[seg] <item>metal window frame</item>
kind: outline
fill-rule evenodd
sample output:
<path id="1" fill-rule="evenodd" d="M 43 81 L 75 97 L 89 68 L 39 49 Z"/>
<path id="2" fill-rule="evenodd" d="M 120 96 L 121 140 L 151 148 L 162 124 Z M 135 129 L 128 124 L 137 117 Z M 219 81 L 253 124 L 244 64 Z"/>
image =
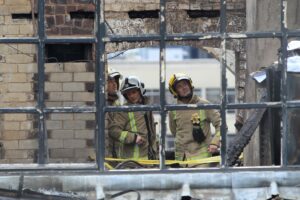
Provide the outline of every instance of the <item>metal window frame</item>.
<path id="1" fill-rule="evenodd" d="M 38 58 L 38 98 L 36 107 L 26 107 L 0 108 L 0 113 L 30 113 L 39 115 L 39 143 L 38 164 L 0 164 L 0 172 L 15 172 L 34 171 L 38 170 L 43 171 L 51 170 L 92 171 L 110 173 L 104 169 L 104 136 L 105 112 L 128 111 L 159 111 L 161 115 L 161 135 L 159 139 L 160 145 L 160 150 L 159 154 L 160 162 L 160 166 L 158 170 L 148 170 L 149 173 L 200 172 L 209 172 L 214 171 L 218 172 L 235 170 L 242 171 L 252 170 L 256 171 L 257 167 L 249 168 L 231 168 L 226 165 L 226 110 L 231 109 L 270 108 L 282 108 L 282 129 L 281 164 L 280 169 L 287 169 L 287 133 L 288 129 L 287 116 L 287 108 L 300 108 L 300 101 L 287 101 L 287 42 L 289 37 L 300 37 L 300 31 L 288 30 L 286 22 L 286 11 L 287 0 L 281 0 L 281 30 L 277 31 L 228 33 L 226 29 L 226 0 L 220 0 L 221 9 L 220 22 L 220 28 L 219 32 L 189 34 L 167 34 L 166 29 L 166 0 L 160 0 L 160 33 L 137 36 L 111 35 L 106 35 L 106 31 L 104 13 L 104 0 L 95 0 L 96 9 L 95 26 L 95 37 L 78 37 L 56 38 L 47 37 L 45 33 L 45 0 L 38 0 L 38 33 L 36 37 L 6 37 L 0 38 L 0 44 L 5 43 L 17 43 L 36 44 L 38 48 L 37 52 Z M 211 39 L 220 39 L 222 52 L 221 63 L 221 84 L 222 98 L 220 104 L 195 105 L 167 105 L 165 98 L 166 64 L 166 41 L 194 41 L 209 40 Z M 280 102 L 249 103 L 227 103 L 226 63 L 226 41 L 230 39 L 253 39 L 256 38 L 277 38 L 281 40 L 282 51 L 280 64 L 283 66 L 281 88 L 282 90 Z M 141 42 L 143 41 L 156 41 L 160 43 L 160 59 L 159 63 L 160 67 L 160 105 L 156 105 L 124 107 L 118 107 L 106 106 L 105 95 L 105 46 L 107 43 L 122 42 Z M 166 115 L 168 111 L 177 110 L 190 110 L 192 109 L 217 109 L 221 111 L 222 124 L 221 129 L 222 144 L 221 149 L 221 167 L 217 169 L 196 169 L 166 170 L 165 159 Z M 78 107 L 45 107 L 44 94 L 45 73 L 44 69 L 45 45 L 49 43 L 53 44 L 68 43 L 88 43 L 96 45 L 96 62 L 95 75 L 95 83 L 96 87 L 95 96 L 96 106 Z M 98 149 L 95 164 L 47 164 L 47 136 L 45 126 L 45 113 L 95 113 L 97 126 L 96 131 L 96 149 Z M 268 167 L 259 169 L 272 170 L 277 171 L 278 167 Z M 145 171 L 131 171 L 130 169 L 129 173 L 145 173 Z M 296 166 L 292 166 L 292 171 L 299 168 Z M 111 173 L 124 173 L 124 171 L 117 172 L 115 171 Z"/>

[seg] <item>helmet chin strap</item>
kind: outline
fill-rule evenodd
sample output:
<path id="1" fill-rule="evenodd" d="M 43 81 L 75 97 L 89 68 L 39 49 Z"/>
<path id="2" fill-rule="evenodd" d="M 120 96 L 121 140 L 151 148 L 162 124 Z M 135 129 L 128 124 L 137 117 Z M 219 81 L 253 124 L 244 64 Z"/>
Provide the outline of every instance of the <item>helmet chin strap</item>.
<path id="1" fill-rule="evenodd" d="M 191 99 L 193 95 L 193 90 L 191 90 L 191 91 L 188 95 L 184 96 L 179 96 L 178 94 L 178 99 L 182 101 L 186 101 Z"/>

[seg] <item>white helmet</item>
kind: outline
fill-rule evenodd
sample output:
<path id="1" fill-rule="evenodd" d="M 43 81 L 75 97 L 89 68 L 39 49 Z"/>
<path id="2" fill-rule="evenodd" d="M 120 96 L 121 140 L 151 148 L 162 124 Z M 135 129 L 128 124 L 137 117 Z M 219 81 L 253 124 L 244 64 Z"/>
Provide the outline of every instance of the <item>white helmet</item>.
<path id="1" fill-rule="evenodd" d="M 134 76 L 130 76 L 126 77 L 123 81 L 121 85 L 121 89 L 120 90 L 123 96 L 126 98 L 126 94 L 125 96 L 126 91 L 130 90 L 131 89 L 137 89 L 139 90 L 141 95 L 142 95 L 143 97 L 146 92 L 145 88 L 144 83 L 142 83 L 138 77 Z"/>
<path id="2" fill-rule="evenodd" d="M 291 40 L 288 44 L 287 49 L 288 51 L 292 51 L 298 49 L 300 49 L 300 41 L 294 40 L 292 42 Z"/>
<path id="3" fill-rule="evenodd" d="M 109 67 L 108 68 L 108 79 L 115 79 L 117 83 L 118 87 L 119 90 L 119 80 L 122 79 L 122 75 L 114 69 Z"/>

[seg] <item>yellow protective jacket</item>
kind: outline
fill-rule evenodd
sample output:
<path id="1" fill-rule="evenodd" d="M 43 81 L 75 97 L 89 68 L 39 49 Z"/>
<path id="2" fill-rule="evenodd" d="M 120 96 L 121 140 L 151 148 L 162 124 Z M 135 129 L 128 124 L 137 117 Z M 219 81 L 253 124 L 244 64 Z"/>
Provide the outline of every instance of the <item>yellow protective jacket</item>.
<path id="1" fill-rule="evenodd" d="M 175 160 L 194 160 L 202 158 L 210 157 L 211 155 L 207 150 L 209 144 L 213 144 L 219 146 L 220 140 L 220 132 L 221 120 L 219 112 L 215 110 L 178 110 L 169 112 L 169 123 L 171 132 L 175 138 Z M 196 115 L 200 116 L 200 125 L 206 137 L 205 141 L 199 144 L 198 142 L 194 140 L 192 133 L 193 127 L 192 120 L 192 116 Z M 192 98 L 188 104 L 206 104 L 210 102 L 197 96 L 194 94 Z M 211 122 L 215 129 L 215 135 L 212 139 L 210 126 Z M 177 103 L 182 104 L 184 103 L 178 100 Z"/>
<path id="2" fill-rule="evenodd" d="M 152 113 L 148 111 L 147 112 L 143 111 L 139 111 L 135 112 L 116 112 L 113 120 L 109 128 L 109 134 L 111 138 L 113 138 L 117 158 L 142 159 L 148 159 L 148 147 L 150 147 L 154 150 L 156 150 L 156 135 L 154 119 Z M 141 136 L 145 142 L 141 145 L 136 144 L 136 140 L 137 134 Z M 147 123 L 148 123 L 150 130 L 149 134 L 146 123 Z M 145 115 L 147 115 L 148 121 L 146 122 Z M 126 103 L 125 105 L 131 105 Z M 149 136 L 150 142 L 148 139 Z"/>

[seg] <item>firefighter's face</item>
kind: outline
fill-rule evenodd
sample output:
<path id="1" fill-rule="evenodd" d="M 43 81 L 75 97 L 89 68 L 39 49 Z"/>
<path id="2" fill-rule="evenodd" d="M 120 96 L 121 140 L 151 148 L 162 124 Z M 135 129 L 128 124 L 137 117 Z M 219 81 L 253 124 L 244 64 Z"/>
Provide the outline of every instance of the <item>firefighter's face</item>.
<path id="1" fill-rule="evenodd" d="M 142 99 L 141 95 L 138 89 L 135 88 L 135 89 L 128 90 L 125 95 L 127 96 L 127 99 L 129 103 L 136 104 L 140 103 Z"/>
<path id="2" fill-rule="evenodd" d="M 116 79 L 112 78 L 113 79 L 108 79 L 107 86 L 107 90 L 108 94 L 116 94 L 117 92 L 117 84 Z"/>
<path id="3" fill-rule="evenodd" d="M 191 89 L 189 84 L 186 80 L 182 80 L 180 81 L 176 84 L 175 89 L 178 94 L 178 96 L 182 97 L 186 97 L 191 93 Z"/>

